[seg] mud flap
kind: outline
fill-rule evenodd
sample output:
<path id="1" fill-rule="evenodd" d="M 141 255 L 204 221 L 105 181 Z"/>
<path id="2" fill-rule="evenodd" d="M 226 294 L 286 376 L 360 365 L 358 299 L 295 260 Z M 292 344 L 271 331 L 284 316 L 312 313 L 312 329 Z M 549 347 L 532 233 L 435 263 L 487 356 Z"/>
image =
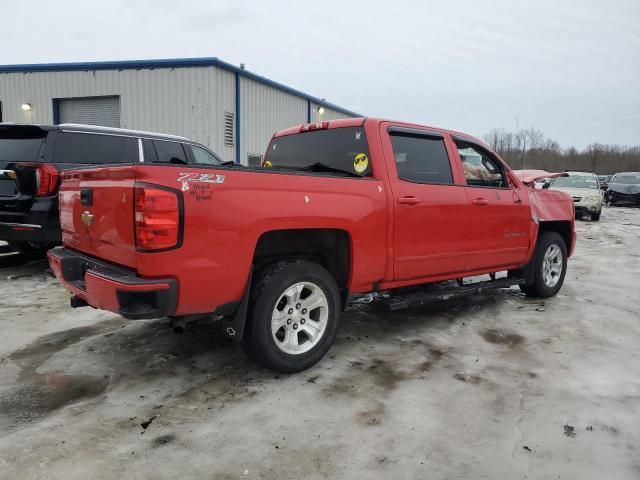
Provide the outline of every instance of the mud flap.
<path id="1" fill-rule="evenodd" d="M 508 278 L 520 278 L 524 279 L 524 285 L 528 286 L 533 284 L 535 272 L 535 259 L 538 252 L 534 252 L 534 254 L 530 262 L 522 268 L 517 270 L 513 270 L 508 272 Z"/>
<path id="2" fill-rule="evenodd" d="M 249 301 L 253 270 L 253 266 L 250 271 L 244 295 L 236 311 L 232 316 L 228 316 L 223 319 L 223 328 L 225 336 L 236 342 L 240 342 L 243 338 Z"/>

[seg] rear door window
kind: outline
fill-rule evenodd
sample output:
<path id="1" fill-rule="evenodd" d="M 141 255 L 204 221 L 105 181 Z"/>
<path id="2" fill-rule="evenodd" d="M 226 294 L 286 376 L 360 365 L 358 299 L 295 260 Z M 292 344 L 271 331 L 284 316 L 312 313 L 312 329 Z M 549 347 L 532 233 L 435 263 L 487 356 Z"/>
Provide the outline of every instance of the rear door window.
<path id="1" fill-rule="evenodd" d="M 143 142 L 143 153 L 145 162 L 153 162 L 157 161 L 157 157 L 155 149 L 151 140 L 145 139 L 141 142 Z"/>
<path id="2" fill-rule="evenodd" d="M 216 165 L 220 163 L 220 161 L 217 157 L 207 150 L 201 147 L 194 145 L 185 145 L 186 148 L 191 148 L 194 160 L 196 164 L 209 165 Z"/>
<path id="3" fill-rule="evenodd" d="M 153 142 L 157 156 L 157 162 L 166 163 L 187 164 L 187 157 L 181 143 L 169 141 L 155 140 Z"/>
<path id="4" fill-rule="evenodd" d="M 297 134 L 273 138 L 264 157 L 263 166 L 271 168 L 283 168 L 295 170 L 336 174 L 346 174 L 351 176 L 368 177 L 372 176 L 372 169 L 366 135 L 363 127 L 346 127 L 342 128 L 313 130 Z"/>
<path id="5" fill-rule="evenodd" d="M 434 137 L 416 134 L 401 134 L 391 132 L 391 139 L 399 178 L 413 183 L 443 184 L 448 185 L 453 184 L 452 172 L 450 163 L 442 137 Z"/>
<path id="6" fill-rule="evenodd" d="M 99 164 L 132 163 L 138 160 L 138 152 L 137 139 L 126 137 L 100 134 L 84 133 L 59 132 L 56 140 L 54 158 L 54 163 Z"/>

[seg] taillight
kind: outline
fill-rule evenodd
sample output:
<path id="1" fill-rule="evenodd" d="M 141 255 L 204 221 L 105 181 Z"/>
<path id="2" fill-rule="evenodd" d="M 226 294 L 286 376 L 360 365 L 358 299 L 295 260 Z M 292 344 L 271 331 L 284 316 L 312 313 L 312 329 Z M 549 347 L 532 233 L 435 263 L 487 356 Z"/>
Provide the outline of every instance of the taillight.
<path id="1" fill-rule="evenodd" d="M 306 124 L 301 126 L 300 131 L 301 133 L 304 132 L 316 130 L 320 130 L 327 129 L 329 125 L 329 124 L 328 120 L 324 122 L 318 122 Z"/>
<path id="2" fill-rule="evenodd" d="M 54 194 L 58 186 L 59 179 L 60 175 L 58 170 L 54 166 L 47 164 L 36 165 L 35 171 L 36 179 L 36 196 L 40 197 Z"/>
<path id="3" fill-rule="evenodd" d="M 178 247 L 181 241 L 182 230 L 181 221 L 182 213 L 180 192 L 173 190 L 163 189 L 151 186 L 135 186 L 134 191 L 135 213 L 136 247 L 139 251 L 151 251 L 164 250 Z"/>

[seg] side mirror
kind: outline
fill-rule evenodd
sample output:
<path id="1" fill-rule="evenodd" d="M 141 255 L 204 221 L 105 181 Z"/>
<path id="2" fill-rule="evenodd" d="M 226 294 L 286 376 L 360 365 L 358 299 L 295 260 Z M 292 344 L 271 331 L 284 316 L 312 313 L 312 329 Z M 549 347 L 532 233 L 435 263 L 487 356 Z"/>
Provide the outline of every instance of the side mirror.
<path id="1" fill-rule="evenodd" d="M 547 189 L 551 186 L 552 180 L 550 179 L 545 179 L 542 187 L 543 189 Z"/>

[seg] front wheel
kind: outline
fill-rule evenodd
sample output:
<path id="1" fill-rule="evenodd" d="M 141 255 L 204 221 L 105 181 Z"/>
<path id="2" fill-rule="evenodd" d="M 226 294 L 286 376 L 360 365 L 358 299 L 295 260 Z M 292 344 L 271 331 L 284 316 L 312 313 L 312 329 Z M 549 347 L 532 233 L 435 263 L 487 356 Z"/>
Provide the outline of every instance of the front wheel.
<path id="1" fill-rule="evenodd" d="M 319 361 L 330 348 L 337 334 L 340 312 L 340 296 L 335 280 L 328 271 L 316 263 L 305 261 L 287 261 L 276 263 L 265 268 L 258 276 L 251 289 L 250 312 L 242 343 L 244 349 L 250 358 L 273 370 L 284 373 L 294 373 L 307 369 Z"/>
<path id="2" fill-rule="evenodd" d="M 532 297 L 545 298 L 553 296 L 559 291 L 564 281 L 567 265 L 567 249 L 564 241 L 558 233 L 550 231 L 545 231 L 539 236 L 535 254 L 533 260 L 534 276 L 532 284 L 520 286 L 521 290 L 527 295 Z"/>
<path id="3" fill-rule="evenodd" d="M 591 214 L 591 220 L 594 221 L 598 221 L 600 220 L 601 212 L 600 210 L 599 212 Z"/>

